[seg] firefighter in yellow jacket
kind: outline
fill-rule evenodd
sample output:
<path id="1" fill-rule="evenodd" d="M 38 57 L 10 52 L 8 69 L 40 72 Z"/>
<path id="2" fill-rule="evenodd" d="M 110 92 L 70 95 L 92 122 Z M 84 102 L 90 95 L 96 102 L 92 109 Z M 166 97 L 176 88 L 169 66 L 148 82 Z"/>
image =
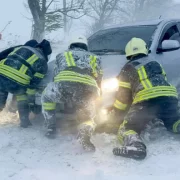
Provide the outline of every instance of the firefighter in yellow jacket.
<path id="1" fill-rule="evenodd" d="M 20 120 L 20 127 L 27 128 L 31 123 L 29 120 L 29 112 L 31 108 L 35 106 L 35 95 L 37 86 L 43 78 L 47 72 L 48 68 L 48 57 L 52 52 L 51 47 L 49 41 L 45 40 L 39 43 L 35 40 L 30 40 L 24 45 L 16 47 L 10 48 L 1 53 L 0 59 L 2 59 L 0 62 L 0 112 L 4 108 L 7 98 L 9 92 L 15 95 L 18 103 L 18 109 Z M 3 60 L 1 57 L 5 57 Z"/>
<path id="2" fill-rule="evenodd" d="M 156 118 L 161 119 L 164 123 L 165 127 L 170 131 L 176 133 L 180 133 L 180 123 L 178 109 L 178 96 L 176 88 L 167 82 L 166 74 L 161 65 L 156 61 L 152 59 L 148 56 L 148 50 L 146 44 L 142 39 L 136 38 L 132 38 L 127 45 L 125 50 L 128 61 L 122 69 L 118 77 L 119 81 L 119 89 L 116 96 L 116 100 L 114 104 L 114 108 L 115 112 L 119 113 L 124 116 L 124 120 L 119 129 L 118 134 L 118 139 L 122 146 L 123 147 L 117 147 L 113 149 L 114 155 L 137 159 L 144 159 L 146 156 L 146 147 L 142 140 L 140 136 L 141 131 L 144 129 L 148 122 Z"/>
<path id="3" fill-rule="evenodd" d="M 95 127 L 94 121 L 93 121 L 96 115 L 95 101 L 99 95 L 99 86 L 101 82 L 102 77 L 101 66 L 100 58 L 96 56 L 88 51 L 87 39 L 83 36 L 79 36 L 74 38 L 70 44 L 69 49 L 63 53 L 58 54 L 56 58 L 54 82 L 50 83 L 46 88 L 42 96 L 43 112 L 45 119 L 47 127 L 47 131 L 46 136 L 49 138 L 54 138 L 56 133 L 56 115 L 55 111 L 56 107 L 56 103 L 63 102 L 66 104 L 71 103 L 75 109 L 77 113 L 85 113 L 87 118 L 79 122 L 78 138 L 84 149 L 88 151 L 94 151 L 95 149 L 94 145 L 91 143 L 90 139 Z"/>

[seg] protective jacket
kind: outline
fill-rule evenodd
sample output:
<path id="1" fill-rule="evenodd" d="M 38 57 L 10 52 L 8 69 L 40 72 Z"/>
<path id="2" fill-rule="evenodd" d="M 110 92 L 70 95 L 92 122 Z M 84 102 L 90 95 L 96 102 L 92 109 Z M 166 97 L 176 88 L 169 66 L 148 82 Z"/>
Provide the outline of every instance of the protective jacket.
<path id="1" fill-rule="evenodd" d="M 123 67 L 119 75 L 118 76 L 119 84 L 119 88 L 118 92 L 116 96 L 116 100 L 114 104 L 114 108 L 122 112 L 126 112 L 132 104 L 136 104 L 151 99 L 164 96 L 173 97 L 177 98 L 178 94 L 177 93 L 177 89 L 167 82 L 166 74 L 161 65 L 156 61 L 146 56 L 141 57 L 137 56 L 137 58 L 130 61 Z"/>
<path id="2" fill-rule="evenodd" d="M 36 86 L 42 79 L 47 72 L 48 69 L 47 62 L 41 51 L 38 49 L 26 46 L 21 46 L 23 47 L 16 48 L 5 59 L 0 62 L 0 74 L 5 77 L 14 81 L 23 86 L 25 86 L 31 88 L 35 88 Z"/>
<path id="3" fill-rule="evenodd" d="M 101 63 L 99 57 L 98 57 L 93 54 L 89 52 L 79 48 L 72 49 L 74 50 L 64 52 L 64 53 L 58 55 L 56 59 L 55 70 L 55 74 L 54 81 L 56 82 L 65 81 L 78 82 L 83 83 L 89 85 L 95 86 L 98 85 L 99 87 L 102 79 L 102 75 L 103 73 L 101 67 Z"/>
<path id="4" fill-rule="evenodd" d="M 39 48 L 34 48 L 27 46 L 21 46 L 16 48 L 10 53 L 8 55 L 6 58 L 0 61 L 0 89 L 1 99 L 3 100 L 0 105 L 1 109 L 2 109 L 5 104 L 7 98 L 8 92 L 17 95 L 18 107 L 21 123 L 22 123 L 28 120 L 29 110 L 29 108 L 28 103 L 32 105 L 34 105 L 35 101 L 35 95 L 37 86 L 43 78 L 47 72 L 48 68 L 47 61 L 47 59 Z M 21 126 L 25 126 L 27 125 L 23 125 Z"/>

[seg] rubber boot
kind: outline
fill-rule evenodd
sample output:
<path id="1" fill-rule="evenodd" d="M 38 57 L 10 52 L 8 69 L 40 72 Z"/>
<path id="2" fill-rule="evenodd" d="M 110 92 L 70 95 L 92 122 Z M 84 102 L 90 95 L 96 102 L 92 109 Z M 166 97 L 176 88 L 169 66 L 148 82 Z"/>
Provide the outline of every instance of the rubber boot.
<path id="1" fill-rule="evenodd" d="M 134 142 L 132 145 L 128 146 L 118 147 L 113 149 L 113 154 L 116 156 L 120 156 L 128 158 L 131 158 L 137 160 L 143 160 L 146 156 L 147 152 L 146 154 L 146 147 L 144 143 L 140 142 Z"/>
<path id="2" fill-rule="evenodd" d="M 27 126 L 32 126 L 32 124 L 29 119 L 29 107 L 27 101 L 19 101 L 18 104 L 18 109 L 20 121 L 20 127 L 25 128 L 29 127 Z"/>
<path id="3" fill-rule="evenodd" d="M 93 128 L 93 127 L 86 125 L 84 125 L 80 127 L 78 134 L 78 140 L 82 146 L 84 150 L 89 152 L 93 152 L 95 151 L 95 147 L 90 140 L 91 136 L 92 136 Z"/>
<path id="4" fill-rule="evenodd" d="M 56 128 L 54 127 L 50 128 L 50 126 L 47 130 L 47 131 L 45 135 L 47 138 L 51 139 L 55 139 L 56 135 Z"/>

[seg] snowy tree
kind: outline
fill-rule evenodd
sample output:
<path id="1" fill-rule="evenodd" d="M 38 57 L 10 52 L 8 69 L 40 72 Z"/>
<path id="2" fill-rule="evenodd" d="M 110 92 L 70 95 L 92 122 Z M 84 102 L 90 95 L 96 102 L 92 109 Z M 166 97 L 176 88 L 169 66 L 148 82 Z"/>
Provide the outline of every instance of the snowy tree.
<path id="1" fill-rule="evenodd" d="M 63 0 L 63 4 L 61 0 L 28 0 L 28 6 L 30 10 L 33 17 L 33 23 L 34 21 L 33 28 L 33 38 L 39 41 L 43 39 L 45 32 L 51 32 L 63 27 L 64 27 L 64 31 L 67 31 L 67 27 L 69 18 L 77 19 L 84 15 L 84 7 L 83 7 L 85 0 Z"/>
<path id="2" fill-rule="evenodd" d="M 86 23 L 86 26 L 88 26 L 89 32 L 90 33 L 94 32 L 102 28 L 107 24 L 109 24 L 112 20 L 113 22 L 113 14 L 117 9 L 117 5 L 119 1 L 120 0 L 87 0 L 86 2 L 87 8 L 88 6 L 87 16 L 91 18 L 92 19 L 92 23 L 90 24 Z"/>

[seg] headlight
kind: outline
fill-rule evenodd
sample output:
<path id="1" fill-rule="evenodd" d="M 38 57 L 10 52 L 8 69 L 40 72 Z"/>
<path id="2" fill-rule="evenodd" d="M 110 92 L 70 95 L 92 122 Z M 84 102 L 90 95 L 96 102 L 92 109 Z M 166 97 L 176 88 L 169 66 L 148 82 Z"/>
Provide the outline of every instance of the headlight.
<path id="1" fill-rule="evenodd" d="M 101 87 L 103 92 L 108 92 L 117 91 L 118 89 L 119 84 L 117 79 L 116 78 L 113 78 L 105 80 L 102 82 L 102 86 Z"/>

